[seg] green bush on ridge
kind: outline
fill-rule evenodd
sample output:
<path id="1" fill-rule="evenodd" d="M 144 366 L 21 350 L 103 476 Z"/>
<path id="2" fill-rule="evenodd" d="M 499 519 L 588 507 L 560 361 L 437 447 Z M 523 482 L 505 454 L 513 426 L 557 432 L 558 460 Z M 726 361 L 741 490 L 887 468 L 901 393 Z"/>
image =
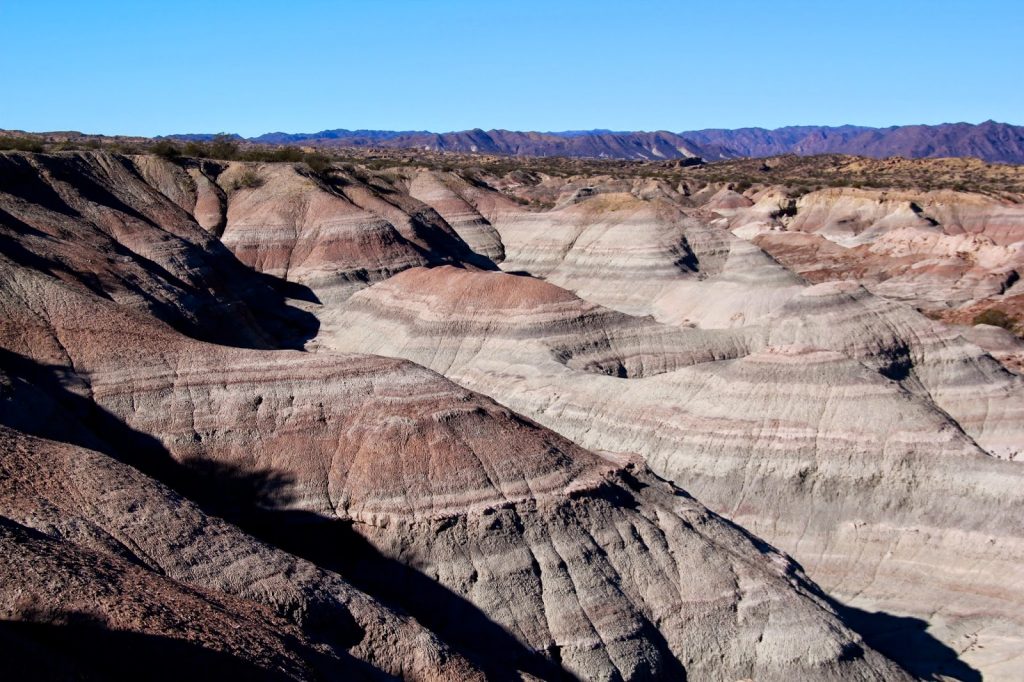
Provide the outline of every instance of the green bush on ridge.
<path id="1" fill-rule="evenodd" d="M 9 151 L 44 152 L 45 146 L 41 141 L 31 138 L 8 136 L 0 136 L 0 151 Z"/>
<path id="2" fill-rule="evenodd" d="M 1011 332 L 1015 330 L 1018 320 L 1014 317 L 1001 310 L 991 308 L 980 313 L 974 317 L 972 322 L 976 325 L 983 324 L 1001 327 Z"/>

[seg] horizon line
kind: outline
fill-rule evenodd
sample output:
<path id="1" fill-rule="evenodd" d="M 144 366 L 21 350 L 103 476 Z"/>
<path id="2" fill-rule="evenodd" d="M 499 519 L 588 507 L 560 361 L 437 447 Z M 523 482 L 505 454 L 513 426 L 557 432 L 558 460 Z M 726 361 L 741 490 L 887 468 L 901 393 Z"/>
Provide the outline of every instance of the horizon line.
<path id="1" fill-rule="evenodd" d="M 644 134 L 667 133 L 678 135 L 716 131 L 762 130 L 771 132 L 796 128 L 824 128 L 828 129 L 855 128 L 867 130 L 882 130 L 912 127 L 926 127 L 931 128 L 956 125 L 978 126 L 990 124 L 1024 128 L 1024 124 L 1016 124 L 989 118 L 979 122 L 959 121 L 948 121 L 933 124 L 922 123 L 893 124 L 885 126 L 875 126 L 852 123 L 834 124 L 817 124 L 809 123 L 789 124 L 770 128 L 763 126 L 713 127 L 674 130 L 669 128 L 643 129 L 574 128 L 559 130 L 541 130 L 528 128 L 478 127 L 438 131 L 423 129 L 355 128 L 338 127 L 306 132 L 288 132 L 284 130 L 273 130 L 249 136 L 227 131 L 207 132 L 179 132 L 149 135 L 118 133 L 85 132 L 72 129 L 39 131 L 9 128 L 0 129 L 6 133 L 20 133 L 32 135 L 75 134 L 86 136 L 111 137 L 135 137 L 153 139 L 195 135 L 208 136 L 224 135 L 235 136 L 247 141 L 270 135 L 302 135 L 313 136 L 321 133 L 342 131 L 351 133 L 368 132 L 382 133 L 447 135 L 474 132 L 484 132 L 536 133 L 543 135 L 558 135 L 575 134 L 579 135 L 626 134 Z"/>

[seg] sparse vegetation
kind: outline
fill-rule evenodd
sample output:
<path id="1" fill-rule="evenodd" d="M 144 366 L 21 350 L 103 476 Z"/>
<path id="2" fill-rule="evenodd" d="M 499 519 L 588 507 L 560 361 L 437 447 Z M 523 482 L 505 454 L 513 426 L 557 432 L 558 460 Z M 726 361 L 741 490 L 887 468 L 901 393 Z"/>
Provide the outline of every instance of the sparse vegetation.
<path id="1" fill-rule="evenodd" d="M 0 151 L 8 150 L 34 152 L 43 152 L 46 146 L 40 141 L 33 138 L 10 136 L 0 136 Z"/>
<path id="2" fill-rule="evenodd" d="M 983 324 L 1001 327 L 1014 333 L 1018 323 L 1018 319 L 1001 310 L 995 308 L 991 308 L 976 315 L 973 320 L 974 325 Z"/>
<path id="3" fill-rule="evenodd" d="M 673 187 L 685 187 L 692 191 L 709 184 L 729 187 L 742 194 L 771 186 L 789 187 L 790 198 L 825 188 L 937 190 L 943 189 L 982 193 L 1016 202 L 1024 201 L 1024 166 L 985 163 L 975 159 L 877 159 L 836 154 L 805 157 L 790 155 L 761 159 L 740 159 L 703 163 L 696 159 L 666 161 L 512 156 L 366 147 L 315 150 L 292 145 L 260 145 L 222 134 L 208 140 L 151 140 L 144 138 L 95 136 L 77 133 L 45 134 L 24 133 L 0 135 L 0 149 L 31 151 L 67 151 L 98 148 L 119 153 L 154 153 L 183 161 L 188 158 L 241 161 L 304 163 L 318 176 L 339 164 L 350 163 L 373 173 L 395 168 L 414 167 L 456 173 L 470 181 L 483 177 L 545 176 L 564 179 L 593 176 L 624 180 L 643 179 L 664 182 Z M 175 147 L 181 152 L 179 157 L 173 156 Z"/>
<path id="4" fill-rule="evenodd" d="M 224 160 L 232 160 L 238 158 L 239 148 L 238 142 L 223 133 L 214 137 L 208 146 L 209 152 L 209 158 Z"/>
<path id="5" fill-rule="evenodd" d="M 331 158 L 323 153 L 315 152 L 304 156 L 303 160 L 312 172 L 318 175 L 323 175 L 331 166 Z"/>
<path id="6" fill-rule="evenodd" d="M 185 156 L 200 158 L 205 158 L 221 160 L 236 160 L 239 155 L 239 143 L 229 135 L 219 134 L 208 142 L 190 141 L 186 145 L 184 151 Z"/>
<path id="7" fill-rule="evenodd" d="M 139 145 L 129 142 L 117 142 L 106 148 L 110 151 L 114 153 L 128 155 L 135 155 L 143 153 L 144 149 Z"/>
<path id="8" fill-rule="evenodd" d="M 179 158 L 182 153 L 180 148 L 172 142 L 168 140 L 159 140 L 149 148 L 152 153 L 162 158 L 169 160 L 173 160 Z"/>
<path id="9" fill-rule="evenodd" d="M 770 218 L 777 219 L 784 217 L 794 217 L 797 213 L 796 199 L 791 198 L 784 202 L 780 202 L 777 209 L 770 212 Z"/>
<path id="10" fill-rule="evenodd" d="M 256 148 L 243 151 L 239 156 L 240 160 L 248 161 L 271 162 L 300 162 L 303 158 L 303 153 L 298 147 L 282 147 L 277 149 Z"/>
<path id="11" fill-rule="evenodd" d="M 231 181 L 230 189 L 236 191 L 240 189 L 253 189 L 261 187 L 264 183 L 264 178 L 255 171 L 251 169 L 246 169 Z"/>
<path id="12" fill-rule="evenodd" d="M 929 190 L 949 189 L 967 192 L 976 192 L 1017 200 L 1014 194 L 1024 193 L 1024 166 L 985 163 L 976 159 L 964 158 L 940 159 L 909 159 L 899 158 L 879 159 L 835 154 L 814 156 L 785 155 L 768 159 L 740 159 L 716 162 L 681 170 L 684 177 L 709 183 L 736 184 L 751 182 L 753 186 L 782 185 L 793 187 L 836 187 Z"/>

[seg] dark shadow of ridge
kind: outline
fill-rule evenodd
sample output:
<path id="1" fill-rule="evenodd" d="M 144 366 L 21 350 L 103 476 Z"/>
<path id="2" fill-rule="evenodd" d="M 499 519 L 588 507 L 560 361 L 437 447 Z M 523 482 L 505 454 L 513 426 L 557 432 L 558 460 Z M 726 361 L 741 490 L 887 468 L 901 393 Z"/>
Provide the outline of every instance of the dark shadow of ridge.
<path id="1" fill-rule="evenodd" d="M 0 348 L 0 379 L 7 373 L 7 387 L 0 382 L 0 423 L 34 436 L 73 444 L 101 452 L 163 483 L 200 506 L 205 513 L 223 518 L 263 541 L 341 575 L 353 585 L 391 607 L 409 613 L 452 648 L 480 666 L 491 679 L 518 679 L 516 669 L 546 680 L 574 679 L 561 666 L 521 643 L 471 602 L 420 572 L 386 556 L 355 531 L 350 522 L 301 511 L 274 509 L 292 499 L 293 478 L 279 472 L 246 470 L 231 464 L 204 460 L 176 461 L 156 438 L 133 429 L 90 400 L 67 389 L 77 378 L 64 367 L 46 367 L 15 353 Z M 311 638 L 346 650 L 360 639 L 361 633 L 353 632 L 351 619 L 339 624 L 337 614 L 321 613 L 302 625 Z"/>
<path id="2" fill-rule="evenodd" d="M 159 635 L 112 629 L 100 618 L 83 612 L 59 612 L 42 614 L 21 613 L 18 620 L 0 620 L 0 654 L 3 658 L 5 679 L 71 682 L 123 680 L 152 680 L 156 682 L 251 680 L 255 682 L 275 682 L 296 679 L 313 671 L 296 671 L 292 674 L 244 660 L 234 655 L 185 640 Z M 350 658 L 342 664 L 337 661 L 326 662 L 313 651 L 304 651 L 304 660 L 313 659 L 314 674 L 321 679 L 380 679 L 380 675 L 360 661 Z"/>
<path id="3" fill-rule="evenodd" d="M 981 682 L 983 678 L 980 672 L 961 659 L 956 651 L 927 632 L 929 623 L 923 619 L 896 615 L 881 611 L 871 612 L 849 606 L 822 592 L 823 597 L 836 611 L 846 625 L 860 634 L 868 645 L 897 663 L 907 671 L 925 680 L 950 679 L 965 682 Z"/>
<path id="4" fill-rule="evenodd" d="M 165 229 L 158 220 L 127 204 L 101 182 L 88 159 L 79 155 L 39 155 L 30 160 L 26 155 L 0 155 L 0 200 L 7 194 L 40 209 L 74 218 L 70 233 L 58 235 L 36 229 L 6 210 L 0 210 L 0 225 L 12 232 L 3 236 L 2 252 L 24 267 L 54 275 L 59 270 L 102 298 L 113 299 L 121 288 L 142 298 L 151 314 L 187 336 L 209 342 L 238 347 L 266 349 L 300 349 L 319 332 L 319 321 L 315 315 L 289 304 L 289 299 L 320 303 L 310 287 L 258 272 L 241 262 L 219 239 L 196 239 Z M 104 283 L 92 273 L 34 252 L 24 236 L 74 245 L 78 229 L 95 231 L 104 240 L 86 248 L 96 248 L 98 257 L 114 256 L 128 261 L 143 272 L 150 288 L 126 280 Z M 97 225 L 96 214 L 117 213 L 144 229 L 154 239 L 170 239 L 181 252 L 181 260 L 192 267 L 186 280 Z M 60 196 L 44 178 L 40 168 L 69 185 L 70 199 Z M 194 222 L 194 218 L 153 187 L 166 202 L 165 209 L 179 212 L 181 219 Z M 120 158 L 124 171 L 135 173 L 140 183 L 147 184 L 131 165 Z M 175 300 L 173 304 L 151 293 L 154 286 Z M 207 234 L 195 223 L 196 234 Z"/>

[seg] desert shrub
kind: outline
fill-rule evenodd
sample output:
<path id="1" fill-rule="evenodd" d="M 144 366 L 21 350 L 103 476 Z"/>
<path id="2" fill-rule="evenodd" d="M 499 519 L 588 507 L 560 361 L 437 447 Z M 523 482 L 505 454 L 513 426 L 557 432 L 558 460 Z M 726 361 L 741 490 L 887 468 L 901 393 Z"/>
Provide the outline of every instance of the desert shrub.
<path id="1" fill-rule="evenodd" d="M 181 149 L 171 141 L 167 140 L 159 140 L 150 147 L 150 151 L 154 154 L 162 158 L 169 160 L 173 160 L 181 156 Z"/>
<path id="2" fill-rule="evenodd" d="M 141 154 L 143 150 L 135 144 L 126 142 L 116 142 L 107 148 L 113 152 L 118 154 L 133 155 Z"/>
<path id="3" fill-rule="evenodd" d="M 37 139 L 12 136 L 0 136 L 0 150 L 11 150 L 33 152 L 43 152 L 45 149 L 45 145 Z"/>
<path id="4" fill-rule="evenodd" d="M 323 174 L 331 167 L 331 158 L 324 154 L 319 152 L 314 152 L 304 156 L 303 160 L 310 170 L 319 175 Z"/>
<path id="5" fill-rule="evenodd" d="M 251 149 L 242 153 L 239 158 L 242 160 L 266 162 L 297 162 L 302 161 L 303 155 L 300 149 L 293 147 L 284 147 L 277 149 L 265 149 L 261 148 Z"/>
<path id="6" fill-rule="evenodd" d="M 974 317 L 973 324 L 984 324 L 1001 327 L 1010 331 L 1014 331 L 1017 324 L 1017 319 L 1001 310 L 991 308 L 980 313 Z"/>
<path id="7" fill-rule="evenodd" d="M 777 219 L 783 217 L 794 217 L 797 213 L 796 199 L 790 199 L 785 203 L 780 203 L 777 209 L 772 211 L 770 214 L 770 218 Z"/>
<path id="8" fill-rule="evenodd" d="M 190 157 L 224 160 L 234 160 L 239 158 L 239 145 L 234 139 L 227 135 L 219 134 L 207 143 L 195 141 L 190 141 L 185 145 L 184 154 Z"/>
<path id="9" fill-rule="evenodd" d="M 209 158 L 210 156 L 208 146 L 202 143 L 195 141 L 190 141 L 185 144 L 184 153 L 186 156 L 198 158 Z"/>
<path id="10" fill-rule="evenodd" d="M 210 158 L 226 160 L 232 160 L 237 158 L 239 149 L 238 143 L 228 135 L 220 134 L 213 138 L 209 145 L 209 152 Z"/>
<path id="11" fill-rule="evenodd" d="M 245 189 L 254 189 L 260 187 L 264 184 L 264 179 L 252 169 L 247 169 L 231 181 L 230 189 L 234 190 Z"/>

